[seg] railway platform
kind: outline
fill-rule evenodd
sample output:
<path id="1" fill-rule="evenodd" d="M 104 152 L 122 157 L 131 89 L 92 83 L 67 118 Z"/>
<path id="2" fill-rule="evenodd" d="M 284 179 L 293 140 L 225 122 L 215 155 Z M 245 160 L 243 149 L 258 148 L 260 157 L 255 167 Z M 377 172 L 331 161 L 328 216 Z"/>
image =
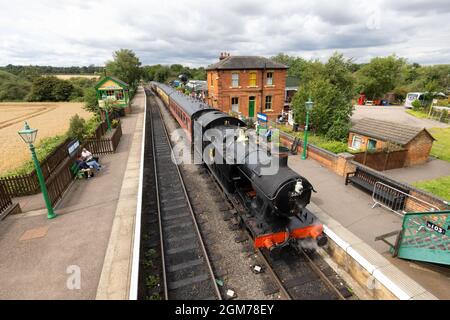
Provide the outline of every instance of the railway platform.
<path id="1" fill-rule="evenodd" d="M 403 218 L 381 207 L 372 208 L 373 202 L 371 196 L 352 186 L 344 186 L 344 178 L 337 175 L 313 160 L 302 160 L 299 155 L 289 157 L 289 166 L 303 176 L 307 177 L 317 191 L 312 196 L 310 208 L 317 214 L 326 227 L 326 231 L 338 239 L 345 252 L 351 252 L 353 257 L 358 257 L 373 276 L 378 275 L 383 277 L 383 281 L 396 290 L 406 299 L 431 299 L 435 297 L 439 299 L 450 299 L 450 269 L 442 266 L 414 261 L 410 261 L 392 257 L 389 251 L 389 246 L 381 241 L 375 241 L 375 237 L 397 230 L 401 230 Z"/>
<path id="2" fill-rule="evenodd" d="M 48 220 L 38 195 L 21 199 L 25 208 L 24 213 L 9 216 L 0 222 L 0 291 L 0 300 L 9 299 L 42 299 L 46 300 L 65 299 L 95 299 L 100 291 L 99 284 L 109 284 L 107 293 L 111 295 L 117 289 L 124 296 L 120 284 L 129 277 L 129 270 L 123 259 L 130 255 L 130 242 L 133 236 L 133 229 L 131 221 L 134 217 L 131 207 L 136 206 L 137 198 L 136 187 L 140 153 L 140 148 L 136 147 L 141 141 L 144 107 L 144 91 L 139 91 L 133 101 L 133 112 L 122 119 L 123 136 L 116 152 L 101 157 L 101 161 L 107 168 L 90 180 L 76 180 L 56 208 L 57 218 Z M 123 240 L 128 238 L 128 248 L 125 241 L 123 248 L 111 247 L 111 239 Z M 105 256 L 111 262 L 110 269 L 104 270 Z M 119 213 L 124 212 L 131 214 L 127 218 Z M 107 253 L 116 248 L 112 254 Z M 118 219 L 124 223 L 117 223 Z M 110 296 L 99 296 L 105 298 Z"/>

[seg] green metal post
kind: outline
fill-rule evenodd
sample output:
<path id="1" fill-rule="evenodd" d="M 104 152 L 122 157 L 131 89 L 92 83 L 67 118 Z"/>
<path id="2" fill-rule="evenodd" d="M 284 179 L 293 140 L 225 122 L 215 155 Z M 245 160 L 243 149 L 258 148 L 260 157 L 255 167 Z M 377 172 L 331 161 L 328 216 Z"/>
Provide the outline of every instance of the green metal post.
<path id="1" fill-rule="evenodd" d="M 108 127 L 107 131 L 111 131 L 111 125 L 108 113 L 109 113 L 108 110 L 105 110 L 106 119 L 107 123 L 107 129 Z"/>
<path id="2" fill-rule="evenodd" d="M 54 213 L 52 205 L 48 195 L 48 192 L 46 187 L 44 178 L 41 170 L 40 165 L 35 152 L 35 148 L 33 144 L 31 143 L 30 142 L 29 146 L 32 156 L 38 178 L 39 183 L 44 199 L 46 207 L 48 211 L 47 216 L 48 219 L 52 219 L 56 217 L 56 214 Z"/>
<path id="3" fill-rule="evenodd" d="M 306 123 L 304 133 L 304 140 L 303 147 L 302 160 L 305 160 L 307 157 L 307 141 L 308 135 L 309 117 L 309 111 L 307 111 L 306 116 Z"/>

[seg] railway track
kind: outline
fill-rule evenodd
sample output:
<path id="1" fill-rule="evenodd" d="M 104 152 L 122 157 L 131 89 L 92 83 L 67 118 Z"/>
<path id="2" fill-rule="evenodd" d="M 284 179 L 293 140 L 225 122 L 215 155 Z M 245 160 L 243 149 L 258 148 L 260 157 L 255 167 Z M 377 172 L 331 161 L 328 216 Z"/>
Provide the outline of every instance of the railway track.
<path id="1" fill-rule="evenodd" d="M 156 197 L 156 202 L 160 239 L 160 247 L 162 266 L 162 280 L 161 284 L 165 300 L 174 299 L 198 300 L 207 299 L 221 299 L 220 292 L 215 281 L 212 269 L 198 226 L 191 204 L 187 195 L 183 179 L 177 166 L 172 160 L 172 149 L 168 135 L 158 107 L 155 103 L 150 103 L 150 110 L 151 124 L 150 129 L 153 148 L 154 174 Z M 150 99 L 154 99 L 150 93 Z"/>
<path id="2" fill-rule="evenodd" d="M 344 282 L 325 261 L 318 256 L 317 254 L 304 249 L 297 245 L 293 245 L 275 253 L 270 253 L 266 250 L 255 249 L 264 266 L 266 272 L 270 275 L 277 285 L 284 298 L 290 300 L 345 300 L 354 298 L 353 294 L 349 291 Z M 244 235 L 248 237 L 249 241 L 252 241 L 250 233 L 240 220 L 240 216 L 247 214 L 247 210 L 242 206 L 237 197 L 228 196 L 229 201 L 236 211 L 235 221 L 238 222 Z M 221 185 L 216 183 L 217 188 L 223 192 Z"/>
<path id="3" fill-rule="evenodd" d="M 344 282 L 325 261 L 316 254 L 311 254 L 299 247 L 293 247 L 283 251 L 276 256 L 260 250 L 256 250 L 261 263 L 264 267 L 265 271 L 275 283 L 283 297 L 290 300 L 333 300 L 344 299 L 348 300 L 356 298 L 347 288 Z M 240 221 L 239 215 L 246 214 L 246 210 L 240 203 L 237 198 L 227 196 L 229 204 L 235 209 L 234 221 Z M 205 168 L 212 182 L 212 186 L 216 186 L 218 192 L 224 192 L 221 186 L 217 182 L 209 170 Z M 245 227 L 236 232 L 243 232 L 251 242 L 251 237 Z"/>

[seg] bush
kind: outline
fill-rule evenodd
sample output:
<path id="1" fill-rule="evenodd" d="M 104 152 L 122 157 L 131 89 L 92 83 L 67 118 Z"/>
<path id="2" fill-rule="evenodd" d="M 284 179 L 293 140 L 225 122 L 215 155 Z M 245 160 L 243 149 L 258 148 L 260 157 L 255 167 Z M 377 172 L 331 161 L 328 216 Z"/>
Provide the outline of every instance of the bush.
<path id="1" fill-rule="evenodd" d="M 347 143 L 346 143 L 339 141 L 328 141 L 326 142 L 318 143 L 318 146 L 324 149 L 334 153 L 339 154 L 337 153 L 347 152 L 347 147 L 348 149 Z"/>
<path id="2" fill-rule="evenodd" d="M 75 114 L 70 120 L 70 126 L 68 132 L 68 136 L 72 138 L 76 138 L 81 141 L 82 141 L 85 135 L 86 131 L 86 121 L 77 114 Z"/>
<path id="3" fill-rule="evenodd" d="M 445 106 L 443 107 L 449 106 L 449 100 L 447 99 L 438 99 L 437 103 L 435 104 L 438 106 Z"/>
<path id="4" fill-rule="evenodd" d="M 100 116 L 99 115 L 95 115 L 95 116 L 88 120 L 85 125 L 85 136 L 86 138 L 90 138 L 94 136 L 96 130 L 101 122 Z"/>
<path id="5" fill-rule="evenodd" d="M 444 123 L 448 123 L 449 118 L 449 114 L 448 114 L 447 110 L 442 110 L 440 116 L 439 121 Z"/>
<path id="6" fill-rule="evenodd" d="M 117 128 L 118 124 L 119 124 L 119 120 L 117 119 L 113 119 L 111 122 L 112 129 L 113 128 Z"/>
<path id="7" fill-rule="evenodd" d="M 422 103 L 418 100 L 414 100 L 412 103 L 413 110 L 418 111 L 423 109 Z"/>

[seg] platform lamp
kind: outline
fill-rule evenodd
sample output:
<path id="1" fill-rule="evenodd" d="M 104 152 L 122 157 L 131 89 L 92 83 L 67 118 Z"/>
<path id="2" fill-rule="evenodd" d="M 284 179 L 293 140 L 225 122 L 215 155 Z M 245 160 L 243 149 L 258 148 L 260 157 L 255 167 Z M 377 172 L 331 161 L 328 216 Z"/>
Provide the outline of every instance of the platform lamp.
<path id="1" fill-rule="evenodd" d="M 312 99 L 310 97 L 306 103 L 305 102 L 306 114 L 306 122 L 304 131 L 304 135 L 302 159 L 305 160 L 307 157 L 307 143 L 309 124 L 309 115 L 313 108 L 314 103 L 310 100 Z"/>
<path id="2" fill-rule="evenodd" d="M 36 171 L 38 178 L 39 183 L 44 199 L 47 210 L 47 218 L 52 219 L 56 217 L 50 200 L 48 194 L 41 168 L 38 160 L 36 155 L 35 148 L 33 144 L 35 141 L 37 134 L 38 129 L 31 129 L 26 121 L 22 130 L 18 131 L 18 133 L 25 143 L 27 143 L 31 152 L 33 161 Z"/>

